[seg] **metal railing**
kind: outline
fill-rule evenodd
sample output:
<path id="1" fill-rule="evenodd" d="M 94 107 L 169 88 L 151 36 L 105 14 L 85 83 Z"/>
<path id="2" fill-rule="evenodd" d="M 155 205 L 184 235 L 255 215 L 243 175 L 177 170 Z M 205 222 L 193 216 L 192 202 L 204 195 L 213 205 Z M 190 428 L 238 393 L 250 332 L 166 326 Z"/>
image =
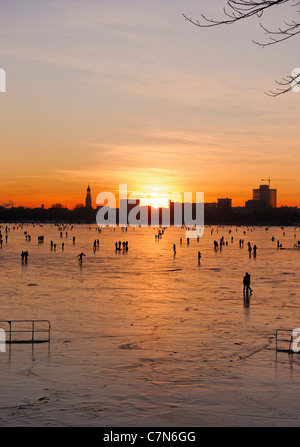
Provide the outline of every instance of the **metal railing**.
<path id="1" fill-rule="evenodd" d="M 294 352 L 291 347 L 292 346 L 293 338 L 292 333 L 294 332 L 290 329 L 283 329 L 281 328 L 276 330 L 276 352 L 285 352 L 292 353 Z M 284 343 L 286 347 L 287 343 L 288 343 L 288 348 L 283 348 L 279 347 L 279 343 Z M 287 339 L 288 338 L 280 338 L 280 334 L 284 333 L 284 337 L 288 336 L 286 335 L 287 333 L 291 336 Z"/>
<path id="2" fill-rule="evenodd" d="M 50 343 L 50 332 L 51 326 L 49 320 L 0 320 L 0 327 L 5 330 L 6 336 L 6 343 L 10 344 L 19 343 Z M 45 334 L 45 336 L 41 336 L 40 334 Z M 29 337 L 25 336 L 29 333 Z M 23 336 L 19 337 L 21 333 Z"/>

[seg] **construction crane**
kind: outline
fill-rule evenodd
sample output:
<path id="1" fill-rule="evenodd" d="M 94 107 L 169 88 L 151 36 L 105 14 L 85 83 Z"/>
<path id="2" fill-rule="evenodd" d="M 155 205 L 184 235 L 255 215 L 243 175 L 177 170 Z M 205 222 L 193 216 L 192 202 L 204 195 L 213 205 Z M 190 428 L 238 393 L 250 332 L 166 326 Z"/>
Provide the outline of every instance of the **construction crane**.
<path id="1" fill-rule="evenodd" d="M 271 179 L 274 181 L 295 181 L 295 179 Z M 270 181 L 271 181 L 270 177 L 266 179 L 261 179 L 261 181 L 267 181 L 269 184 L 269 188 L 270 186 Z"/>

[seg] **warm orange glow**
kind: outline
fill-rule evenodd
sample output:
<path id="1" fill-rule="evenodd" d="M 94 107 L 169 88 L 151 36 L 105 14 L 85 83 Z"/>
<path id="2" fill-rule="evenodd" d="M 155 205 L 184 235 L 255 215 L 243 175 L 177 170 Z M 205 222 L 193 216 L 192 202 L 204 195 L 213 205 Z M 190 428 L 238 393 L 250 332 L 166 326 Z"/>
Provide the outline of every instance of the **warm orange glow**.
<path id="1" fill-rule="evenodd" d="M 162 197 L 152 197 L 148 199 L 146 198 L 141 200 L 141 205 L 144 206 L 150 206 L 154 208 L 167 208 L 169 207 L 169 203 L 168 200 Z"/>
<path id="2" fill-rule="evenodd" d="M 206 38 L 207 34 L 185 25 L 174 1 L 174 15 L 170 21 L 169 8 L 157 8 L 154 2 L 147 2 L 147 32 L 141 27 L 127 26 L 133 20 L 140 24 L 143 7 L 135 9 L 135 2 L 118 2 L 118 8 L 111 2 L 105 2 L 105 14 L 96 2 L 78 2 L 62 1 L 63 7 L 54 6 L 59 2 L 39 2 L 41 9 L 31 17 L 18 10 L 23 26 L 16 26 L 13 7 L 1 11 L 5 25 L 5 52 L 2 48 L 1 67 L 7 71 L 7 91 L 0 94 L 1 126 L 0 205 L 7 206 L 49 207 L 56 202 L 71 209 L 85 200 L 86 186 L 91 185 L 92 206 L 96 207 L 97 195 L 105 191 L 115 193 L 118 204 L 118 184 L 128 184 L 128 192 L 141 191 L 145 196 L 142 203 L 156 207 L 168 206 L 167 195 L 176 192 L 204 192 L 205 203 L 217 202 L 218 198 L 232 198 L 232 207 L 245 206 L 245 201 L 252 198 L 252 190 L 259 187 L 262 178 L 271 178 L 271 187 L 277 189 L 277 206 L 300 206 L 300 182 L 297 163 L 299 150 L 299 94 L 290 93 L 274 100 L 263 93 L 274 87 L 274 69 L 279 78 L 288 68 L 277 67 L 278 61 L 294 60 L 294 47 L 281 46 L 265 60 L 256 48 L 244 58 L 248 39 L 243 28 L 232 33 L 214 30 L 215 41 Z M 179 29 L 183 38 L 173 40 Z M 111 32 L 112 26 L 117 26 L 118 33 Z M 53 36 L 53 22 L 57 28 Z M 245 38 L 244 44 L 235 45 Z"/>
<path id="3" fill-rule="evenodd" d="M 157 209 L 160 208 L 169 208 L 170 201 L 177 202 L 179 201 L 182 202 L 182 194 L 176 190 L 169 192 L 166 186 L 159 185 L 161 186 L 143 186 L 138 190 L 142 191 L 141 195 L 140 202 L 142 206 L 150 206 Z"/>

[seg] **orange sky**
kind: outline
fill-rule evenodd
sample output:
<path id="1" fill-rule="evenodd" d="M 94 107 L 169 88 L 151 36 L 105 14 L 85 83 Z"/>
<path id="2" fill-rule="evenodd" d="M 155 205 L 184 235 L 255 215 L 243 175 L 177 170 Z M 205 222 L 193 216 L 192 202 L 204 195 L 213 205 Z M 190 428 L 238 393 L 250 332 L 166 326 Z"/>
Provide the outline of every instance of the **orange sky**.
<path id="1" fill-rule="evenodd" d="M 70 208 L 84 202 L 87 183 L 91 186 L 94 206 L 97 194 L 103 191 L 117 191 L 119 183 L 127 183 L 129 191 L 204 192 L 206 202 L 216 201 L 219 197 L 230 197 L 234 206 L 243 206 L 264 178 L 271 177 L 271 187 L 278 189 L 278 205 L 299 206 L 298 147 L 300 132 L 298 113 L 300 94 L 292 93 L 273 99 L 263 93 L 274 86 L 275 80 L 289 74 L 297 66 L 295 42 L 262 50 L 251 42 L 260 33 L 258 23 L 253 20 L 237 26 L 208 30 L 198 29 L 185 21 L 180 13 L 196 16 L 205 8 L 214 14 L 212 2 L 191 0 L 186 6 L 178 0 L 136 2 L 129 0 L 102 1 L 64 0 L 57 2 L 22 1 L 12 0 L 3 10 L 1 16 L 1 66 L 7 74 L 7 92 L 0 94 L 1 133 L 0 205 L 12 201 L 15 206 L 50 206 L 57 201 Z"/>

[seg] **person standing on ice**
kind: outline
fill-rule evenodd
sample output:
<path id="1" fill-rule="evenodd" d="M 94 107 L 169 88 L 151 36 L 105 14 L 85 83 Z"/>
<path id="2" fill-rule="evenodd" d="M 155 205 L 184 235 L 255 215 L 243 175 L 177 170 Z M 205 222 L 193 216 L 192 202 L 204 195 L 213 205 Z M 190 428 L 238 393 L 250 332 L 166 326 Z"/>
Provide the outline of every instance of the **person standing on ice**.
<path id="1" fill-rule="evenodd" d="M 247 294 L 248 296 L 249 290 L 251 294 L 252 292 L 252 290 L 250 286 L 251 278 L 249 274 L 249 273 L 246 272 L 244 277 L 243 280 L 243 292 Z"/>
<path id="2" fill-rule="evenodd" d="M 81 253 L 77 255 L 79 261 L 82 265 L 82 262 L 83 256 L 87 256 L 82 252 Z"/>

